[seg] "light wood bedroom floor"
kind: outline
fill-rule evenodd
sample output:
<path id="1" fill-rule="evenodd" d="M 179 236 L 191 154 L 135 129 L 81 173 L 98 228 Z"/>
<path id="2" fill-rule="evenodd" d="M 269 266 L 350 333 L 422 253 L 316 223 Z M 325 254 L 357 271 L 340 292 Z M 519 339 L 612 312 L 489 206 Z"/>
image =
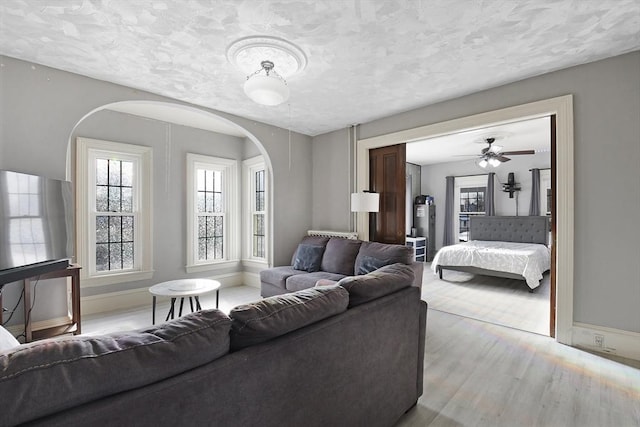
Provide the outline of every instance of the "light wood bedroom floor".
<path id="1" fill-rule="evenodd" d="M 539 287 L 531 293 L 525 282 L 518 280 L 478 275 L 448 270 L 443 271 L 443 281 L 431 269 L 431 263 L 425 263 L 423 276 L 422 299 L 428 302 L 430 309 L 436 310 L 549 336 L 549 308 L 550 274 L 546 272 Z"/>
<path id="2" fill-rule="evenodd" d="M 640 425 L 640 362 L 617 358 L 606 358 L 557 343 L 551 338 L 443 312 L 429 309 L 427 316 L 427 334 L 425 352 L 424 393 L 417 405 L 398 422 L 398 427 L 447 426 L 574 426 L 579 427 L 604 426 L 627 427 Z M 148 307 L 83 317 L 83 333 L 94 334 L 144 327 L 151 324 L 151 297 Z M 227 312 L 236 305 L 259 299 L 259 290 L 246 286 L 220 289 L 220 309 Z M 201 298 L 203 308 L 215 307 L 215 293 Z M 159 316 L 166 315 L 169 303 L 162 303 L 158 309 Z"/>

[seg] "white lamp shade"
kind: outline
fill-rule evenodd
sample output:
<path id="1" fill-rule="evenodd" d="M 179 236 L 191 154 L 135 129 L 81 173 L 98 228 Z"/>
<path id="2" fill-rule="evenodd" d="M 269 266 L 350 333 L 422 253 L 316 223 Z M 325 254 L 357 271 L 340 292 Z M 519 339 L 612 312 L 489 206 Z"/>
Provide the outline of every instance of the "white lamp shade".
<path id="1" fill-rule="evenodd" d="M 496 167 L 500 165 L 501 163 L 498 159 L 494 158 L 490 158 L 488 161 L 491 166 Z"/>
<path id="2" fill-rule="evenodd" d="M 360 193 L 351 193 L 351 212 L 379 212 L 379 193 L 365 192 Z"/>
<path id="3" fill-rule="evenodd" d="M 486 167 L 488 163 L 486 159 L 481 159 L 478 164 L 480 167 L 485 168 L 486 168 Z"/>
<path id="4" fill-rule="evenodd" d="M 289 88 L 283 80 L 273 76 L 259 75 L 255 75 L 247 79 L 244 85 L 244 91 L 247 96 L 255 102 L 259 104 L 271 106 L 278 105 L 286 101 L 289 97 Z"/>

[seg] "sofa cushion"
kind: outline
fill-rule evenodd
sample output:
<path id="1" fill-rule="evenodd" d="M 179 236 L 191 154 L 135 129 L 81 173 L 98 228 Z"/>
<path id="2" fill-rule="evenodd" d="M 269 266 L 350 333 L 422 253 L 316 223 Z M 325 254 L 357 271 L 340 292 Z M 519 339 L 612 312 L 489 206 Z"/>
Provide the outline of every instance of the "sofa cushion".
<path id="1" fill-rule="evenodd" d="M 300 270 L 308 272 L 316 272 L 320 270 L 322 258 L 325 248 L 324 246 L 319 246 L 308 244 L 301 244 L 298 245 L 293 265 L 293 270 Z"/>
<path id="2" fill-rule="evenodd" d="M 2 418 L 16 424 L 124 391 L 144 386 L 208 363 L 228 353 L 230 340 L 229 335 L 231 321 L 225 314 L 217 310 L 207 310 L 189 314 L 164 324 L 134 331 L 97 336 L 75 336 L 39 341 L 23 345 L 5 353 L 0 353 L 0 395 L 16 397 L 2 402 Z"/>
<path id="3" fill-rule="evenodd" d="M 322 260 L 321 267 L 322 271 L 350 276 L 354 274 L 354 266 L 362 241 L 358 240 L 347 239 L 334 237 L 328 241 Z"/>
<path id="4" fill-rule="evenodd" d="M 307 289 L 293 293 L 269 297 L 255 303 L 238 306 L 231 310 L 230 315 L 232 323 L 231 336 L 231 349 L 236 350 L 263 342 L 345 311 L 349 300 L 349 295 L 344 288 L 335 285 L 319 288 Z"/>
<path id="5" fill-rule="evenodd" d="M 289 292 L 293 292 L 314 287 L 317 281 L 323 279 L 327 279 L 336 282 L 347 276 L 345 275 L 320 271 L 319 272 L 297 275 L 289 277 L 286 281 L 286 288 Z"/>
<path id="6" fill-rule="evenodd" d="M 280 266 L 267 269 L 260 271 L 260 278 L 261 282 L 267 283 L 280 288 L 286 289 L 286 282 L 288 278 L 294 275 L 301 275 L 307 273 L 304 271 L 296 270 L 291 266 Z"/>
<path id="7" fill-rule="evenodd" d="M 397 263 L 382 267 L 370 273 L 363 275 L 346 277 L 338 282 L 337 285 L 344 287 L 349 294 L 349 307 L 353 307 L 381 297 L 412 285 L 414 278 L 413 270 L 410 266 L 401 263 Z"/>
<path id="8" fill-rule="evenodd" d="M 371 268 L 377 265 L 379 267 L 396 263 L 410 264 L 413 260 L 413 250 L 407 246 L 401 245 L 396 245 L 365 241 L 361 246 L 355 261 L 355 274 L 365 274 L 371 272 Z"/>

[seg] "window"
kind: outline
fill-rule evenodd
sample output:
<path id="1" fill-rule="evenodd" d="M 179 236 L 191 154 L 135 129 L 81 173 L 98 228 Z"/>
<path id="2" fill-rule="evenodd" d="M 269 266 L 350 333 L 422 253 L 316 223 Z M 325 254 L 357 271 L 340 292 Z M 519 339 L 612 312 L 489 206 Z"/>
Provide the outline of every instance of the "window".
<path id="1" fill-rule="evenodd" d="M 243 161 L 243 175 L 245 179 L 244 192 L 246 196 L 245 215 L 245 252 L 242 257 L 247 260 L 263 263 L 267 262 L 267 177 L 265 164 L 262 155 Z"/>
<path id="2" fill-rule="evenodd" d="M 188 175 L 187 190 L 188 196 L 187 271 L 192 272 L 206 270 L 238 258 L 236 253 L 238 234 L 236 217 L 238 216 L 237 197 L 237 161 L 193 154 L 187 154 L 187 165 Z"/>
<path id="3" fill-rule="evenodd" d="M 462 177 L 456 177 L 455 181 L 456 189 L 456 198 L 459 202 L 456 207 L 456 214 L 457 220 L 456 225 L 460 243 L 469 240 L 469 233 L 470 217 L 474 215 L 485 215 L 485 201 L 486 185 L 487 179 L 486 175 L 478 175 L 480 176 Z"/>
<path id="4" fill-rule="evenodd" d="M 100 285 L 152 278 L 151 216 L 151 148 L 141 146 L 82 138 L 77 139 L 77 185 L 76 189 L 79 217 L 77 222 L 78 232 L 78 259 L 83 268 L 84 283 L 90 285 Z"/>
<path id="5" fill-rule="evenodd" d="M 540 198 L 541 196 L 540 204 L 541 210 L 540 214 L 549 216 L 551 215 L 552 201 L 551 174 L 551 169 L 541 169 L 540 172 Z"/>

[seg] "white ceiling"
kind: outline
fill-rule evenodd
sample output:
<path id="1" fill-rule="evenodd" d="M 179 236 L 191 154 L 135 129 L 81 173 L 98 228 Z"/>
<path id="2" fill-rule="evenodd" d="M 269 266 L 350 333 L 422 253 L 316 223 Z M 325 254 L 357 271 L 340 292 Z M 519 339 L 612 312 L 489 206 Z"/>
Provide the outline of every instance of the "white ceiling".
<path id="1" fill-rule="evenodd" d="M 494 145 L 502 147 L 501 152 L 528 150 L 534 150 L 538 153 L 550 153 L 551 143 L 551 129 L 549 116 L 528 120 L 456 133 L 407 143 L 406 150 L 407 161 L 419 165 L 425 165 L 464 160 L 477 161 L 482 149 L 487 147 L 486 138 L 495 138 Z M 513 155 L 507 155 L 511 159 Z"/>
<path id="2" fill-rule="evenodd" d="M 286 128 L 311 136 L 369 121 L 543 73 L 640 49 L 640 0 L 217 0 L 201 1 L 137 0 L 3 0 L 0 4 L 0 54 L 132 87 Z M 227 61 L 226 50 L 238 38 L 255 35 L 279 37 L 301 46 L 309 61 L 304 71 L 288 79 L 291 95 L 289 103 L 274 107 L 257 106 L 243 94 L 242 85 L 246 77 Z"/>

